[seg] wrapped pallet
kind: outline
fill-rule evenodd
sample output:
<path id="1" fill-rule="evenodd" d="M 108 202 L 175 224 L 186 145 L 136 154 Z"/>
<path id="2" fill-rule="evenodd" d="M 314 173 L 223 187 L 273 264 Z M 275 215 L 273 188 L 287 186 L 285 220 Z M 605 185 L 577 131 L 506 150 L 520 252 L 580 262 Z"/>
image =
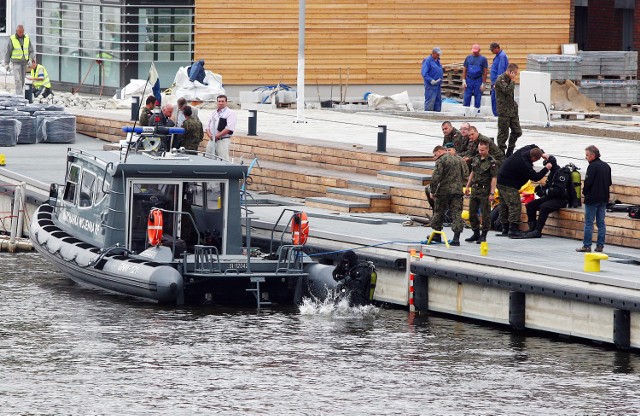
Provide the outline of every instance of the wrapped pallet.
<path id="1" fill-rule="evenodd" d="M 55 112 L 37 112 L 40 113 L 45 113 L 36 115 L 36 138 L 37 142 L 56 143 L 75 143 L 76 125 L 76 117 L 73 115 Z"/>
<path id="2" fill-rule="evenodd" d="M 25 113 L 19 114 L 20 112 L 16 115 L 10 116 L 6 116 L 0 115 L 0 119 L 15 119 L 21 122 L 21 127 L 19 135 L 17 139 L 17 144 L 33 144 L 37 143 L 36 134 L 36 118 L 31 116 L 29 113 Z"/>
<path id="3" fill-rule="evenodd" d="M 11 118 L 0 118 L 0 145 L 5 147 L 10 146 L 16 146 L 20 132 L 21 126 L 21 122 L 15 119 Z"/>

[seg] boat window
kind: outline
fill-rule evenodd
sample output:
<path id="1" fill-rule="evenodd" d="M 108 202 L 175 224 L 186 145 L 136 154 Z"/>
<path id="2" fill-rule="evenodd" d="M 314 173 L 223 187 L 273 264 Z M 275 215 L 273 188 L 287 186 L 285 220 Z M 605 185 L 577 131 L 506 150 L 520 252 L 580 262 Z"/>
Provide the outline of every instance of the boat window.
<path id="1" fill-rule="evenodd" d="M 217 181 L 210 181 L 206 182 L 191 182 L 185 183 L 185 200 L 191 204 L 191 206 L 211 210 L 217 210 L 222 208 L 224 196 L 224 183 Z"/>
<path id="2" fill-rule="evenodd" d="M 82 175 L 82 180 L 80 190 L 79 207 L 91 207 L 95 190 L 96 176 L 92 173 L 85 170 Z"/>
<path id="3" fill-rule="evenodd" d="M 204 207 L 204 190 L 203 185 L 206 183 L 196 182 L 186 182 L 184 185 L 185 200 L 191 204 L 191 206 L 200 208 Z"/>
<path id="4" fill-rule="evenodd" d="M 65 185 L 64 195 L 63 199 L 68 202 L 75 203 L 77 188 L 80 175 L 80 167 L 77 165 L 71 165 L 67 177 L 67 181 Z"/>
<path id="5" fill-rule="evenodd" d="M 206 201 L 206 208 L 209 210 L 215 210 L 222 209 L 224 205 L 224 188 L 225 184 L 221 182 L 210 182 L 207 184 Z"/>
<path id="6" fill-rule="evenodd" d="M 95 200 L 94 205 L 100 205 L 106 196 L 110 189 L 111 185 L 109 178 L 106 178 L 103 186 L 103 180 L 99 178 L 96 182 L 95 196 Z"/>

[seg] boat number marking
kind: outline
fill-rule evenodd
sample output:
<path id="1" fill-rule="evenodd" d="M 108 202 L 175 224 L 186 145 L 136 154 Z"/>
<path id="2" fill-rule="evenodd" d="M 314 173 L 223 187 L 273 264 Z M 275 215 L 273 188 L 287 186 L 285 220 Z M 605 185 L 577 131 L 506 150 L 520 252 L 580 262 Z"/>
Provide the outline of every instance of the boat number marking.
<path id="1" fill-rule="evenodd" d="M 239 269 L 237 270 L 243 269 L 247 269 L 247 263 L 230 263 L 229 266 L 229 268 L 234 269 Z"/>
<path id="2" fill-rule="evenodd" d="M 141 266 L 124 263 L 123 263 L 118 266 L 118 271 L 120 272 L 132 274 L 136 274 L 140 267 Z"/>

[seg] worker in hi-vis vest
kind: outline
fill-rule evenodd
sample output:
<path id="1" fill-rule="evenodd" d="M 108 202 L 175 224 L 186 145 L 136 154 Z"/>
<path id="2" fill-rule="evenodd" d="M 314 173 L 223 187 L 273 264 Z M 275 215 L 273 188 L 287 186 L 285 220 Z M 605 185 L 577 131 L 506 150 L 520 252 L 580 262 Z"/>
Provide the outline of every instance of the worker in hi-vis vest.
<path id="1" fill-rule="evenodd" d="M 25 34 L 23 25 L 18 25 L 15 34 L 10 36 L 3 64 L 6 71 L 9 71 L 9 63 L 13 64 L 13 71 L 15 83 L 15 91 L 17 95 L 24 95 L 24 82 L 29 62 L 35 59 L 34 47 L 28 35 Z"/>
<path id="2" fill-rule="evenodd" d="M 32 60 L 30 67 L 31 72 L 27 76 L 28 79 L 32 80 L 33 96 L 37 97 L 42 93 L 42 98 L 46 98 L 50 95 L 52 95 L 51 84 L 48 73 L 46 69 L 43 65 L 37 64 L 36 60 Z"/>

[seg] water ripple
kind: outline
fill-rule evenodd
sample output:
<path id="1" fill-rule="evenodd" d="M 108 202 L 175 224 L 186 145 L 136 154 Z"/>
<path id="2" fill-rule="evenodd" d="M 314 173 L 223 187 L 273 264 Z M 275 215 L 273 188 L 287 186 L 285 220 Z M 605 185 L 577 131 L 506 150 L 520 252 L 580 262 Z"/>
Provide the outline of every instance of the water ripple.
<path id="1" fill-rule="evenodd" d="M 405 311 L 373 307 L 351 308 L 343 304 L 307 302 L 299 308 L 281 309 L 169 308 L 125 297 L 109 295 L 75 285 L 34 254 L 0 254 L 0 414 L 166 414 L 179 415 L 206 414 L 236 415 L 241 414 L 462 415 L 531 415 L 632 414 L 640 412 L 637 389 L 639 356 L 579 343 L 560 342 L 550 338 L 526 337 L 501 329 L 430 316 L 414 316 Z"/>

